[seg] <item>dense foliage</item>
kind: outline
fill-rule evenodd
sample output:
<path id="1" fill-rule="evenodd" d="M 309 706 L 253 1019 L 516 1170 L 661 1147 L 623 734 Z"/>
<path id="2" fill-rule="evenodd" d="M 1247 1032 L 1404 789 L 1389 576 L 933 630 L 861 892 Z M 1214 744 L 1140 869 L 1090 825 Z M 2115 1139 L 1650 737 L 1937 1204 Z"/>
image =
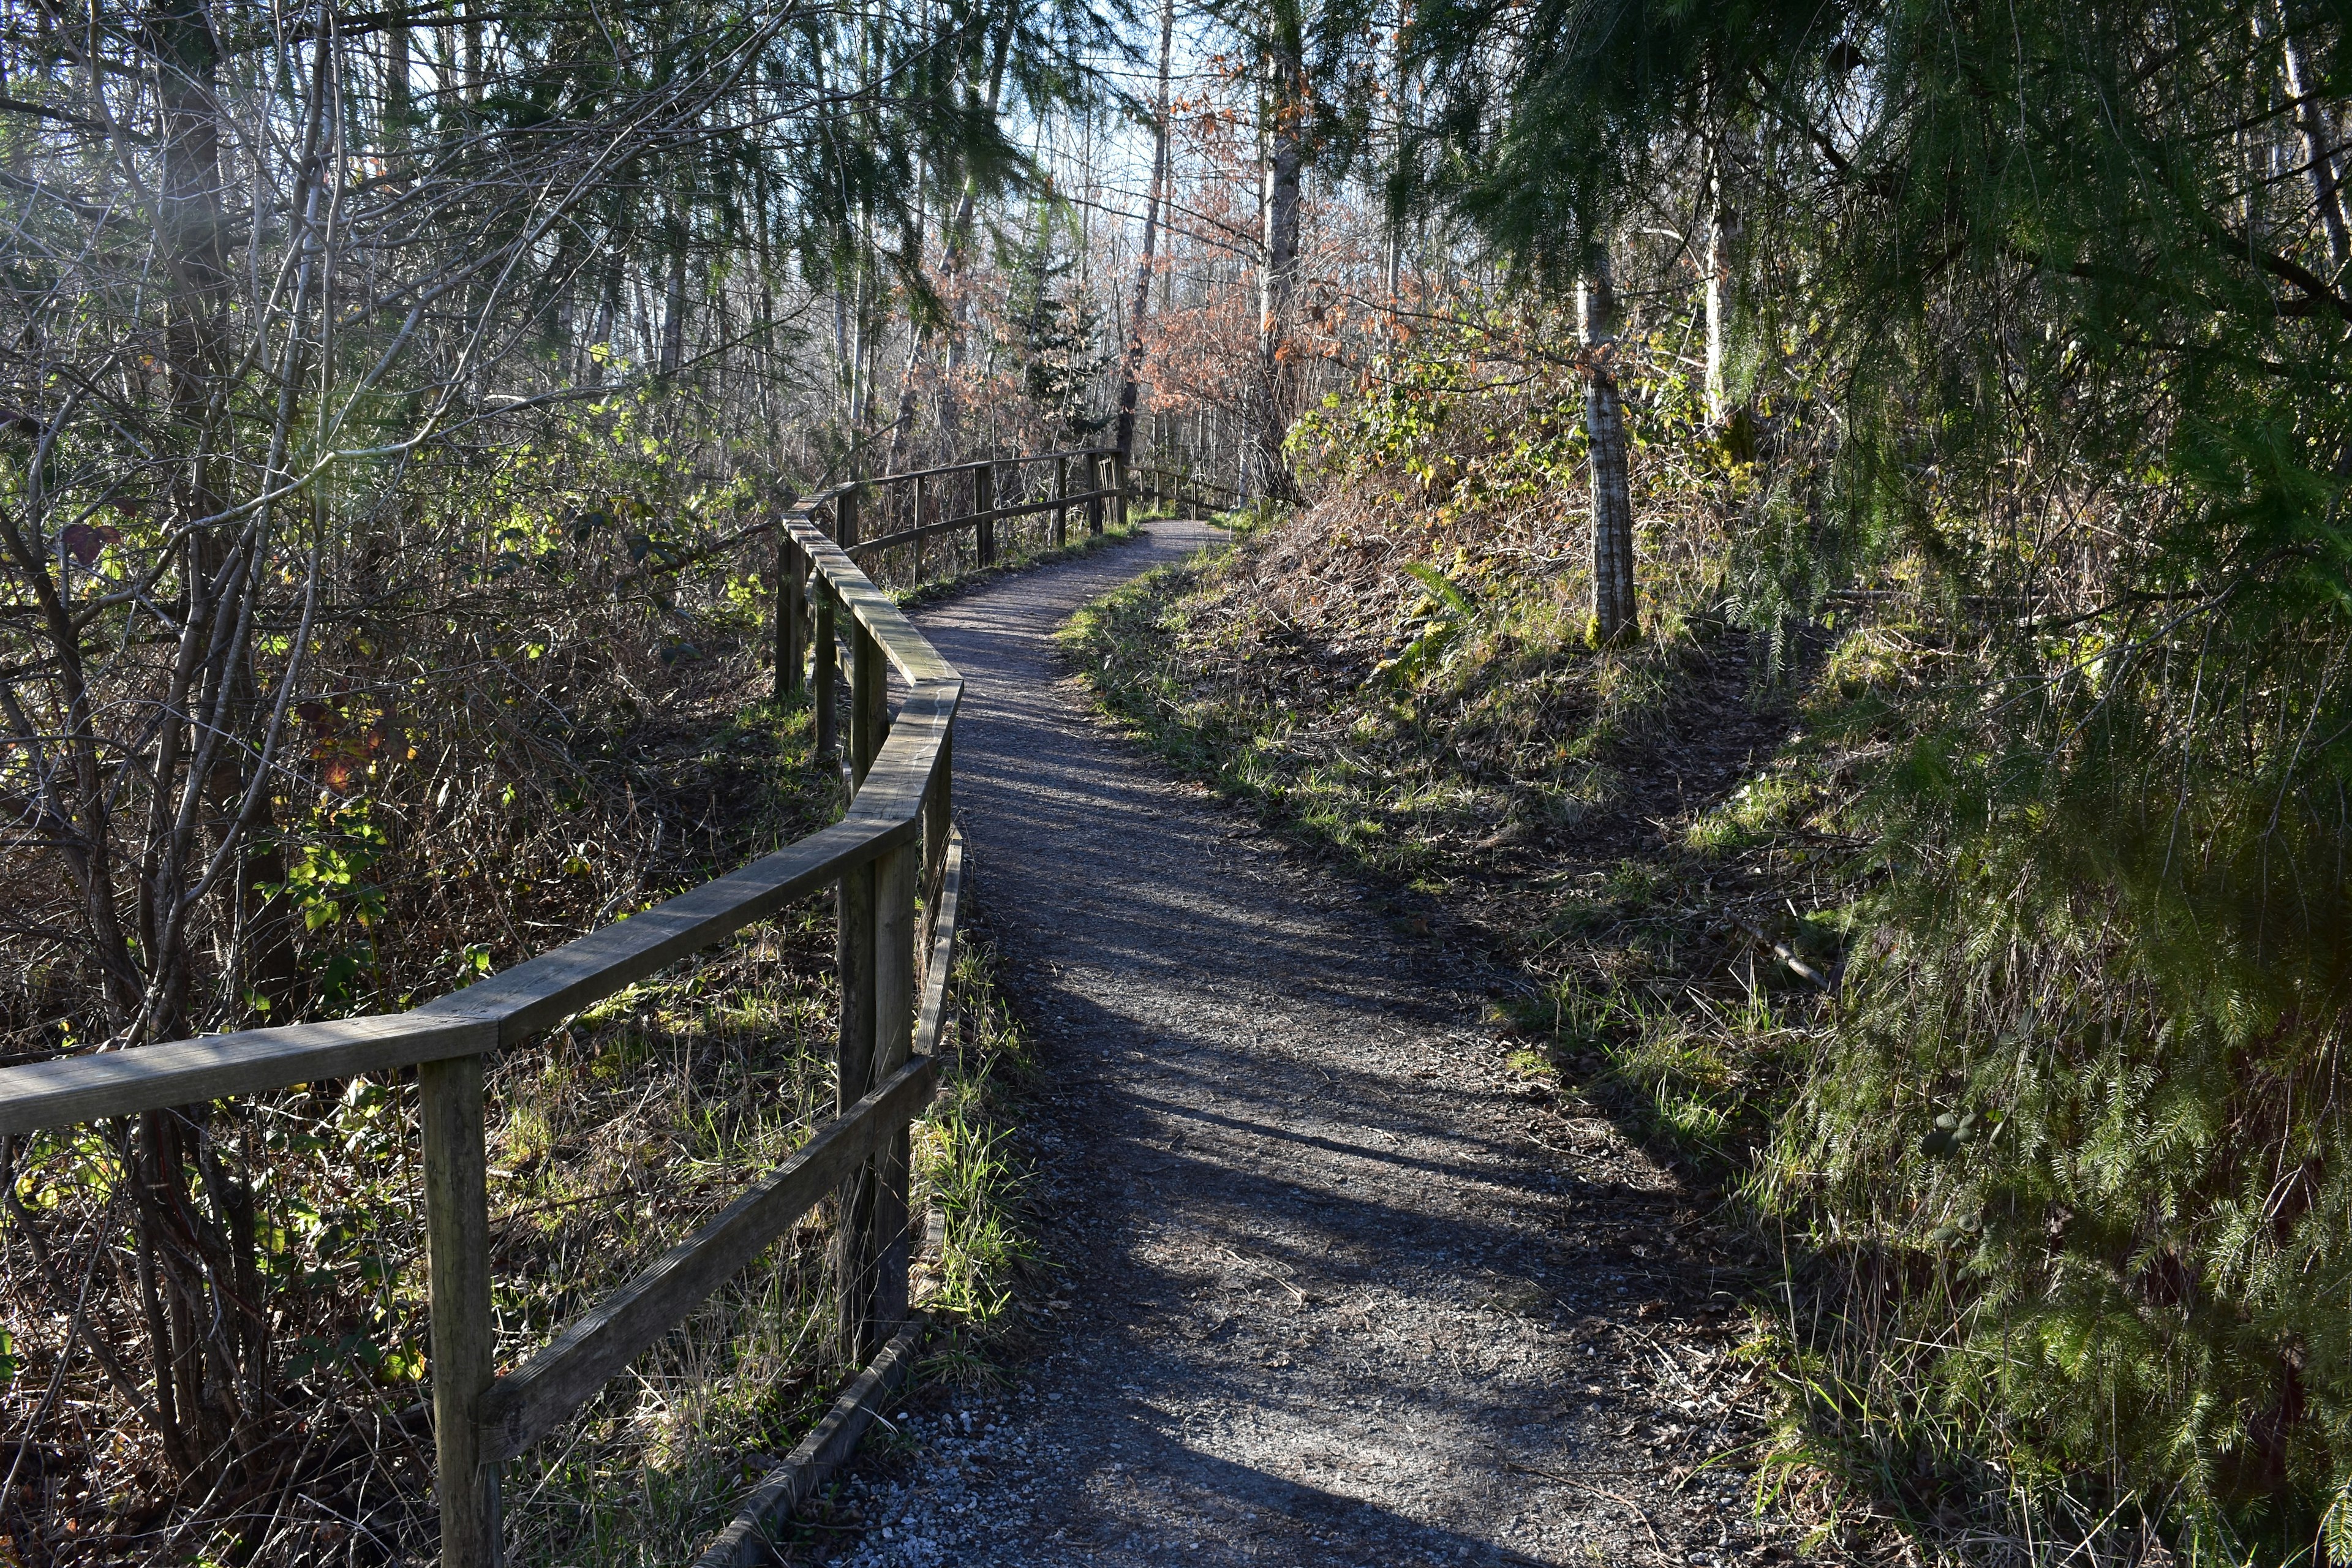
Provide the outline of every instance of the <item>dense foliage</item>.
<path id="1" fill-rule="evenodd" d="M 2339 1554 L 2352 1458 L 2346 1114 L 2336 1079 L 2352 993 L 2345 663 L 2352 631 L 2341 506 L 2352 450 L 2344 387 L 2352 315 L 2336 118 L 2352 43 L 2337 5 L 1677 6 L 1567 0 L 1537 7 L 1425 6 L 1413 24 L 1435 98 L 1400 194 L 1441 196 L 1536 279 L 1571 276 L 1659 210 L 1728 242 L 1738 407 L 1723 438 L 1757 466 L 1733 553 L 1734 611 L 1767 633 L 1815 616 L 1825 591 L 1859 584 L 1914 605 L 1910 658 L 1858 738 L 1875 748 L 1879 886 L 1859 909 L 1848 1017 L 1824 1046 L 1767 1172 L 1769 1198 L 1881 1258 L 1858 1278 L 1897 1297 L 1885 1341 L 1931 1343 L 1905 1396 L 1947 1415 L 1976 1411 L 2014 1458 L 2097 1475 L 2220 1546 L 2247 1531 L 2293 1547 L 2326 1518 Z"/>

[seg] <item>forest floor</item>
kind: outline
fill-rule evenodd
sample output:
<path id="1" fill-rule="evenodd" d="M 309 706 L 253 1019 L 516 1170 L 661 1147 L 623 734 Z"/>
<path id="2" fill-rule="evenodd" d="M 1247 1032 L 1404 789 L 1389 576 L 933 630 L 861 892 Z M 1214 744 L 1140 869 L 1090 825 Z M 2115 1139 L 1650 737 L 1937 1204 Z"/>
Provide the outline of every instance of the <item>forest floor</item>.
<path id="1" fill-rule="evenodd" d="M 1203 524 L 1153 522 L 1140 542 L 960 595 L 922 613 L 924 631 L 967 679 L 956 753 L 958 801 L 1002 977 L 1036 1042 L 1024 1112 L 1042 1284 L 996 1368 L 924 1381 L 890 1409 L 849 1479 L 802 1522 L 798 1558 L 880 1565 L 1192 1563 L 1764 1563 L 1794 1552 L 1803 1530 L 1780 1510 L 1760 1510 L 1753 1459 L 1769 1449 L 1756 1367 L 1738 1355 L 1750 1302 L 1775 1263 L 1716 1216 L 1719 1200 L 1571 1089 L 1520 1069 L 1491 1002 L 1502 980 L 1461 931 L 1400 918 L 1387 895 L 1310 862 L 1100 721 L 1052 642 L 1069 615 L 1121 582 L 1221 538 Z"/>

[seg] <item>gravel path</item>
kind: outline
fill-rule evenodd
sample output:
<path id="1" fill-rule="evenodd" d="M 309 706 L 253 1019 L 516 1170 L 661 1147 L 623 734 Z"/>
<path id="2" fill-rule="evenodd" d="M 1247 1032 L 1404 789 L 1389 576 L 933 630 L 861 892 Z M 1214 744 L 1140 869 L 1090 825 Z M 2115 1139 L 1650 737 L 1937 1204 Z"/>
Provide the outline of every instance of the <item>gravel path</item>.
<path id="1" fill-rule="evenodd" d="M 1398 931 L 1375 898 L 1318 871 L 1092 720 L 1048 639 L 1071 611 L 1121 581 L 1218 537 L 1202 524 L 1157 523 L 1145 542 L 1007 580 L 922 614 L 924 631 L 969 679 L 956 744 L 957 791 L 979 887 L 1016 1003 L 1037 1030 L 1044 1065 L 1030 1136 L 1058 1292 L 1033 1305 L 1035 1351 L 1000 1392 L 927 1388 L 890 1412 L 900 1436 L 870 1446 L 844 1494 L 802 1536 L 820 1556 L 863 1564 L 1397 1563 L 1738 1563 L 1779 1557 L 1787 1537 L 1754 1519 L 1752 1481 L 1708 1459 L 1753 1441 L 1739 1368 L 1722 1354 L 1743 1293 L 1690 1194 L 1588 1108 L 1517 1081 L 1482 1024 L 1483 976 L 1464 956 Z"/>

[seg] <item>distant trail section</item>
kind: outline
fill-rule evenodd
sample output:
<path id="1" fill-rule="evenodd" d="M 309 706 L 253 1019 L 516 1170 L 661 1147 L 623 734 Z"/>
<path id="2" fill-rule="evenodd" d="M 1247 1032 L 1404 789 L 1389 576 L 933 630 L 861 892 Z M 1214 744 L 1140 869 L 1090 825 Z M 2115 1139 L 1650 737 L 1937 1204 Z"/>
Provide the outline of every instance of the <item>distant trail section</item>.
<path id="1" fill-rule="evenodd" d="M 1470 957 L 1393 930 L 1374 896 L 1321 873 L 1097 721 L 1050 639 L 1073 610 L 1126 580 L 1223 538 L 1202 523 L 1157 522 L 1140 542 L 1001 582 L 920 614 L 924 633 L 968 679 L 955 743 L 956 792 L 980 896 L 1042 1058 L 1028 1133 L 1058 1294 L 1031 1306 L 1037 1348 L 1003 1391 L 929 1390 L 887 1413 L 912 1445 L 863 1461 L 852 1489 L 860 1531 L 827 1531 L 819 1556 L 859 1564 L 1432 1563 L 1733 1563 L 1779 1554 L 1736 1468 L 1696 1467 L 1755 1437 L 1721 1345 L 1738 1283 L 1698 1252 L 1699 1217 L 1675 1180 L 1598 1120 L 1575 1120 L 1510 1073 L 1481 1019 L 1488 976 Z"/>

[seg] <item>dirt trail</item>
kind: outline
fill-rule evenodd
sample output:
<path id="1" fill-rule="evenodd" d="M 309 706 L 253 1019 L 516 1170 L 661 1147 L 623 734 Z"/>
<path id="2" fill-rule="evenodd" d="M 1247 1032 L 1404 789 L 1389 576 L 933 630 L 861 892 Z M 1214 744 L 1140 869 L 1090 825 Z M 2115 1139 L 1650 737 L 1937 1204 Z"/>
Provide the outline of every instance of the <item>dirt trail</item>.
<path id="1" fill-rule="evenodd" d="M 1394 931 L 1362 891 L 1318 871 L 1091 720 L 1048 640 L 1069 612 L 1123 580 L 1218 537 L 1203 525 L 1165 523 L 1143 542 L 1008 580 L 922 614 L 923 630 L 969 679 L 956 742 L 957 791 L 982 899 L 1045 1061 L 1031 1152 L 1043 1172 L 1044 1244 L 1065 1286 L 1034 1308 L 1039 1348 L 1005 1391 L 974 1395 L 935 1387 L 889 1413 L 903 1436 L 862 1462 L 851 1495 L 864 1526 L 805 1531 L 824 1555 L 864 1564 L 1655 1563 L 1724 1564 L 1778 1557 L 1736 1468 L 1691 1468 L 1749 1439 L 1723 1326 L 1740 1288 L 1699 1249 L 1691 1197 L 1602 1121 L 1516 1083 L 1480 1021 L 1485 978 L 1471 959 Z"/>

